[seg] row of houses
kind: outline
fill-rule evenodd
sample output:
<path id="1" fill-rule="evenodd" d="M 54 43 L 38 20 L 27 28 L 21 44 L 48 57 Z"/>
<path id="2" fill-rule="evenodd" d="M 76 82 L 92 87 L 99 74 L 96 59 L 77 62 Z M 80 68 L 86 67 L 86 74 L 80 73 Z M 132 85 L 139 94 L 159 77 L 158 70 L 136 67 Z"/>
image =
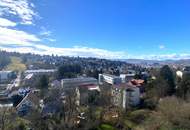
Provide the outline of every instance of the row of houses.
<path id="1" fill-rule="evenodd" d="M 106 83 L 109 84 L 112 96 L 112 100 L 114 105 L 123 107 L 125 109 L 132 106 L 136 106 L 139 104 L 140 100 L 141 93 L 143 92 L 143 80 L 135 80 L 133 79 L 135 75 L 133 74 L 123 74 L 119 76 L 112 75 L 106 74 L 99 74 L 99 78 L 98 80 L 94 78 L 90 77 L 85 77 L 71 78 L 63 79 L 60 81 L 56 80 L 51 83 L 51 89 L 60 89 L 61 93 L 62 93 L 60 97 L 56 97 L 59 99 L 64 103 L 66 102 L 66 99 L 69 93 L 75 95 L 76 103 L 77 106 L 82 105 L 88 105 L 91 101 L 92 97 L 94 97 L 100 93 L 100 86 L 98 85 L 105 86 L 102 84 Z M 33 91 L 27 91 L 23 97 L 22 101 L 19 102 L 16 106 L 17 111 L 21 115 L 25 115 L 32 108 L 36 108 L 40 106 L 41 106 L 42 110 L 46 110 L 50 109 L 46 106 L 51 106 L 51 104 L 43 104 L 40 100 L 36 95 L 35 90 L 31 90 Z M 47 71 L 41 70 L 36 71 L 32 70 L 34 71 L 26 71 L 25 74 L 26 74 L 25 78 L 29 80 L 34 74 L 47 73 L 52 73 L 56 71 L 57 70 L 51 70 Z"/>
<path id="2" fill-rule="evenodd" d="M 23 99 L 15 106 L 19 115 L 22 116 L 24 116 L 28 114 L 33 110 L 38 109 L 40 109 L 43 114 L 43 115 L 47 115 L 51 113 L 53 113 L 57 111 L 58 107 L 56 103 L 58 102 L 61 103 L 61 102 L 65 104 L 68 96 L 70 96 L 75 99 L 75 105 L 77 106 L 84 105 L 88 105 L 89 103 L 89 97 L 94 95 L 96 93 L 97 95 L 100 91 L 97 79 L 89 77 L 80 77 L 78 78 L 63 79 L 60 81 L 53 81 L 53 83 L 51 85 L 50 91 L 54 91 L 51 89 L 58 89 L 61 94 L 62 95 L 55 95 L 57 96 L 55 101 L 47 103 L 44 103 L 42 99 L 41 101 L 38 96 L 39 93 L 40 92 L 35 89 L 34 90 L 26 89 L 19 90 L 13 95 L 18 95 L 23 96 Z"/>

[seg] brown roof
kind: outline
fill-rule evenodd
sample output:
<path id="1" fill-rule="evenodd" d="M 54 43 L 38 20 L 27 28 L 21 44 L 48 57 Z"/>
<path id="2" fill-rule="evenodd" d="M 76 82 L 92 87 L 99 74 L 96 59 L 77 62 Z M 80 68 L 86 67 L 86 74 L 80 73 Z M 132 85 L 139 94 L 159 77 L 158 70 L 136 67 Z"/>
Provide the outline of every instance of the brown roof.
<path id="1" fill-rule="evenodd" d="M 127 83 L 123 83 L 116 85 L 112 85 L 112 87 L 119 88 L 128 88 L 137 87 L 130 82 Z"/>
<path id="2" fill-rule="evenodd" d="M 144 80 L 138 79 L 135 79 L 131 80 L 131 83 L 134 85 L 142 85 L 144 82 Z"/>

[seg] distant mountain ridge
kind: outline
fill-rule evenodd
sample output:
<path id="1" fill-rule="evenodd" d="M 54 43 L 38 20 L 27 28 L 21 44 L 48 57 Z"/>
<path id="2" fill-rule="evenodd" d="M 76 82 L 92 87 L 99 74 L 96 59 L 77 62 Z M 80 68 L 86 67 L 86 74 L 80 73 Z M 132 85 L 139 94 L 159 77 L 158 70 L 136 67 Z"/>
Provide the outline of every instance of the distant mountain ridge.
<path id="1" fill-rule="evenodd" d="M 137 59 L 123 59 L 120 61 L 124 61 L 128 63 L 137 64 L 156 64 L 154 63 L 163 64 L 179 64 L 190 65 L 190 59 L 186 59 L 174 60 L 151 60 Z"/>

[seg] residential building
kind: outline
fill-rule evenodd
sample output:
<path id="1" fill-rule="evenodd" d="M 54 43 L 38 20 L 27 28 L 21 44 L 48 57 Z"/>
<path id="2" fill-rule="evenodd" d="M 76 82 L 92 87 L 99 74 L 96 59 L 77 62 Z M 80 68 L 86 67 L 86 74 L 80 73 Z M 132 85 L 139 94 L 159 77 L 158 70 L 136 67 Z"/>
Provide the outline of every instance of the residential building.
<path id="1" fill-rule="evenodd" d="M 24 116 L 26 115 L 31 111 L 38 108 L 39 106 L 40 101 L 36 94 L 32 91 L 28 93 L 16 107 L 17 111 L 20 116 Z"/>
<path id="2" fill-rule="evenodd" d="M 98 85 L 97 79 L 90 77 L 82 77 L 78 78 L 73 78 L 63 79 L 61 80 L 61 84 L 64 90 L 65 89 L 72 89 L 74 86 L 74 88 L 85 85 Z"/>
<path id="3" fill-rule="evenodd" d="M 107 74 L 99 74 L 99 84 L 103 84 L 104 82 L 108 83 L 112 85 L 120 84 L 122 81 L 121 77 L 113 75 Z"/>
<path id="4" fill-rule="evenodd" d="M 81 77 L 79 78 L 62 79 L 61 81 L 61 85 L 64 91 L 64 93 L 63 97 L 66 98 L 69 93 L 70 95 L 72 91 L 73 96 L 74 94 L 76 99 L 76 104 L 79 105 L 85 105 L 87 102 L 88 97 L 93 93 L 95 92 L 93 91 L 100 91 L 98 84 L 98 83 L 97 79 L 89 77 Z"/>
<path id="5" fill-rule="evenodd" d="M 133 78 L 134 80 L 135 74 L 133 73 L 129 74 L 120 74 L 121 80 L 122 78 L 122 83 L 125 83 L 131 81 Z"/>
<path id="6" fill-rule="evenodd" d="M 79 85 L 80 99 L 80 105 L 85 105 L 97 103 L 96 100 L 100 93 L 100 89 L 98 85 L 81 85 L 80 87 Z"/>
<path id="7" fill-rule="evenodd" d="M 140 89 L 136 86 L 130 83 L 130 82 L 128 83 L 124 83 L 117 85 L 113 85 L 112 88 L 112 94 L 113 104 L 117 106 L 119 106 L 125 109 L 129 108 L 130 107 L 137 106 L 140 102 Z"/>
<path id="8" fill-rule="evenodd" d="M 25 75 L 32 74 L 49 74 L 53 73 L 57 71 L 56 69 L 38 69 L 36 70 L 27 70 L 25 71 Z"/>
<path id="9" fill-rule="evenodd" d="M 138 87 L 129 87 L 125 89 L 124 88 L 123 95 L 123 104 L 122 104 L 125 109 L 130 107 L 137 106 L 140 102 L 140 91 Z"/>

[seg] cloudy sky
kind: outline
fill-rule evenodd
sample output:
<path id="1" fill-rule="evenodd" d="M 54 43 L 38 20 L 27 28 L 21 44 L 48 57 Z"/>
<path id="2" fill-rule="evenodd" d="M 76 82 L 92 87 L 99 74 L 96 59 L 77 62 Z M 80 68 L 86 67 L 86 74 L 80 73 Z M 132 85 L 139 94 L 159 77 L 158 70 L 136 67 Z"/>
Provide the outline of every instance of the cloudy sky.
<path id="1" fill-rule="evenodd" d="M 137 58 L 142 59 L 185 59 L 190 58 L 190 1 L 188 0 L 0 0 L 0 50 L 13 51 L 25 53 L 29 52 L 37 54 L 51 54 L 67 56 L 72 56 L 93 57 L 115 59 Z"/>

